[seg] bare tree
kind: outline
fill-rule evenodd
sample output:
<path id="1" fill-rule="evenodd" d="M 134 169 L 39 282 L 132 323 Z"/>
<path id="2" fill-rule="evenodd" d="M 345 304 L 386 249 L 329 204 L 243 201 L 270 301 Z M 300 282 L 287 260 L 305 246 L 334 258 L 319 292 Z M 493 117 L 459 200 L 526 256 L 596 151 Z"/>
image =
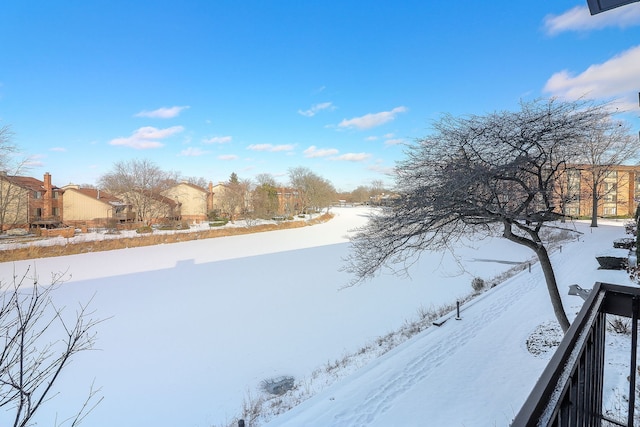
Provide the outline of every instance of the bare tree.
<path id="1" fill-rule="evenodd" d="M 29 271 L 20 277 L 14 276 L 12 284 L 0 283 L 0 337 L 4 346 L 0 354 L 0 407 L 4 412 L 0 418 L 5 426 L 23 427 L 35 425 L 34 418 L 40 409 L 54 398 L 54 386 L 63 380 L 61 375 L 69 365 L 73 357 L 79 353 L 92 349 L 95 341 L 95 327 L 100 321 L 93 318 L 87 305 L 80 305 L 74 314 L 66 313 L 64 309 L 55 304 L 52 294 L 61 283 L 60 276 L 54 277 L 51 286 L 43 286 L 37 283 L 37 279 L 28 277 Z M 85 402 L 80 402 L 80 411 L 63 421 L 75 427 L 102 399 L 97 396 L 98 391 L 92 387 Z M 32 287 L 28 282 L 33 279 Z"/>
<path id="2" fill-rule="evenodd" d="M 208 186 L 208 182 L 205 178 L 201 177 L 188 177 L 181 180 L 184 181 L 190 184 L 195 185 L 202 188 L 207 188 Z"/>
<path id="3" fill-rule="evenodd" d="M 271 218 L 278 214 L 279 203 L 278 198 L 278 192 L 277 183 L 271 174 L 259 174 L 255 177 L 257 184 L 252 193 L 252 203 L 254 215 L 259 218 Z"/>
<path id="4" fill-rule="evenodd" d="M 556 181 L 564 171 L 566 160 L 574 157 L 590 127 L 604 114 L 602 107 L 584 102 L 565 103 L 553 100 L 522 103 L 520 111 L 495 113 L 483 116 L 457 117 L 445 116 L 433 125 L 434 133 L 409 147 L 404 160 L 398 163 L 396 183 L 398 196 L 388 208 L 384 208 L 352 237 L 352 253 L 346 258 L 345 270 L 355 274 L 352 284 L 371 277 L 381 268 L 388 267 L 397 273 L 406 274 L 408 266 L 425 250 L 436 251 L 451 249 L 456 242 L 465 237 L 501 236 L 513 242 L 530 248 L 537 256 L 543 270 L 549 295 L 557 319 L 565 332 L 569 326 L 548 252 L 539 232 L 547 222 L 557 220 L 561 215 L 556 209 L 553 190 Z"/>
<path id="5" fill-rule="evenodd" d="M 19 186 L 15 184 L 11 177 L 22 174 L 26 171 L 27 160 L 19 157 L 20 150 L 13 142 L 13 133 L 9 126 L 0 127 L 0 233 L 8 227 L 15 224 L 27 222 L 26 214 L 28 198 L 24 190 Z"/>
<path id="6" fill-rule="evenodd" d="M 250 199 L 249 195 L 250 181 L 246 180 L 240 180 L 234 171 L 230 176 L 228 182 L 224 184 L 224 189 L 218 198 L 218 203 L 221 210 L 228 215 L 231 222 L 235 221 L 239 215 L 245 215 L 249 208 L 248 203 Z"/>
<path id="7" fill-rule="evenodd" d="M 330 206 L 332 202 L 336 200 L 336 191 L 332 183 L 316 174 L 309 169 L 304 167 L 297 167 L 289 170 L 289 178 L 291 186 L 298 191 L 298 207 L 300 212 L 314 212 Z"/>
<path id="8" fill-rule="evenodd" d="M 365 203 L 369 202 L 371 194 L 371 188 L 364 186 L 359 186 L 352 191 L 350 197 L 354 203 Z"/>
<path id="9" fill-rule="evenodd" d="M 583 141 L 583 147 L 575 161 L 579 166 L 581 173 L 585 175 L 587 179 L 583 180 L 586 186 L 586 196 L 591 200 L 592 214 L 591 227 L 597 227 L 598 208 L 602 201 L 608 198 L 616 197 L 618 187 L 632 183 L 623 182 L 624 177 L 615 176 L 615 167 L 621 165 L 630 160 L 636 159 L 640 151 L 640 142 L 637 137 L 632 135 L 628 124 L 612 119 L 608 116 L 603 116 L 599 122 L 595 123 Z"/>
<path id="10" fill-rule="evenodd" d="M 164 171 L 151 161 L 134 159 L 134 160 L 117 162 L 114 166 L 112 171 L 100 177 L 98 181 L 100 187 L 121 198 L 132 207 L 136 214 L 138 220 L 150 224 L 152 220 L 175 215 L 171 211 L 172 201 L 160 195 L 176 182 L 178 174 Z"/>
<path id="11" fill-rule="evenodd" d="M 370 190 L 373 196 L 374 195 L 382 193 L 386 192 L 384 182 L 381 180 L 372 180 L 371 183 Z"/>

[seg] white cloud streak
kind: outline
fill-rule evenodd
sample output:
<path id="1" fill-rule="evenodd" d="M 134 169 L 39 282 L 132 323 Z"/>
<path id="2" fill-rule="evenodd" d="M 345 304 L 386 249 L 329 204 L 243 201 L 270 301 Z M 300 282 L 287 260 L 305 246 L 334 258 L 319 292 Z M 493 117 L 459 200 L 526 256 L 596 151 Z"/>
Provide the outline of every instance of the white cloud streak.
<path id="1" fill-rule="evenodd" d="M 298 110 L 298 113 L 306 117 L 313 117 L 319 112 L 323 110 L 328 110 L 330 111 L 335 110 L 335 106 L 330 102 L 326 102 L 314 105 L 309 109 L 307 110 Z"/>
<path id="2" fill-rule="evenodd" d="M 271 152 L 275 152 L 290 151 L 294 150 L 295 146 L 290 144 L 275 145 L 269 144 L 254 144 L 247 146 L 247 149 L 252 151 Z"/>
<path id="3" fill-rule="evenodd" d="M 344 161 L 359 162 L 367 160 L 371 157 L 371 154 L 365 153 L 345 153 L 345 154 L 332 158 L 332 160 Z"/>
<path id="4" fill-rule="evenodd" d="M 220 160 L 228 161 L 237 160 L 239 157 L 236 155 L 232 154 L 228 154 L 226 155 L 221 155 L 217 157 Z"/>
<path id="5" fill-rule="evenodd" d="M 587 6 L 577 6 L 567 11 L 560 15 L 547 15 L 544 20 L 544 29 L 547 34 L 552 36 L 569 31 L 584 32 L 601 29 L 609 27 L 615 27 L 624 28 L 640 24 L 640 7 L 633 6 L 621 7 L 604 12 L 593 16 L 590 14 Z"/>
<path id="6" fill-rule="evenodd" d="M 303 152 L 305 157 L 310 158 L 316 158 L 332 156 L 338 154 L 340 150 L 334 149 L 319 149 L 315 146 L 311 146 Z"/>
<path id="7" fill-rule="evenodd" d="M 155 110 L 149 111 L 144 110 L 134 115 L 135 117 L 158 118 L 165 119 L 177 117 L 183 110 L 190 108 L 189 106 L 174 106 L 172 107 L 163 107 Z"/>
<path id="8" fill-rule="evenodd" d="M 203 143 L 208 144 L 221 144 L 228 143 L 232 141 L 232 137 L 230 136 L 217 136 L 203 140 Z"/>
<path id="9" fill-rule="evenodd" d="M 196 147 L 188 147 L 180 152 L 179 156 L 188 157 L 198 157 L 209 153 L 208 151 L 202 150 Z"/>
<path id="10" fill-rule="evenodd" d="M 354 128 L 360 130 L 364 130 L 379 126 L 395 119 L 398 114 L 408 111 L 407 107 L 401 106 L 388 111 L 376 113 L 370 113 L 363 116 L 350 119 L 344 119 L 338 126 L 341 128 Z"/>
<path id="11" fill-rule="evenodd" d="M 137 129 L 131 136 L 116 138 L 109 142 L 110 145 L 119 146 L 125 146 L 137 149 L 150 149 L 163 147 L 165 145 L 157 140 L 164 139 L 169 137 L 184 130 L 183 126 L 175 126 L 163 129 L 159 129 L 148 126 Z"/>
<path id="12" fill-rule="evenodd" d="M 392 138 L 385 140 L 385 145 L 390 146 L 395 145 L 399 145 L 404 143 L 405 142 L 404 139 L 400 138 Z"/>
<path id="13" fill-rule="evenodd" d="M 544 91 L 558 97 L 574 100 L 581 98 L 603 99 L 607 101 L 615 99 L 621 109 L 626 110 L 635 109 L 637 105 L 637 77 L 640 73 L 640 46 L 636 46 L 614 57 L 603 63 L 592 65 L 580 74 L 575 75 L 566 70 L 553 74 L 544 87 Z"/>

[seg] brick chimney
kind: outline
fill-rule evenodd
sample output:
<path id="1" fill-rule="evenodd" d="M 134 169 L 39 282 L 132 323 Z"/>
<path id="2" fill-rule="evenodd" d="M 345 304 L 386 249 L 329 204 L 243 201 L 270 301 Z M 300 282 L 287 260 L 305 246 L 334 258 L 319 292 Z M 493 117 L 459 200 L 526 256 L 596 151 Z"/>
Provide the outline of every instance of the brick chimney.
<path id="1" fill-rule="evenodd" d="M 48 217 L 52 216 L 52 201 L 53 193 L 52 189 L 51 176 L 47 171 L 44 175 L 44 182 L 43 207 L 43 211 L 42 215 L 45 217 Z"/>

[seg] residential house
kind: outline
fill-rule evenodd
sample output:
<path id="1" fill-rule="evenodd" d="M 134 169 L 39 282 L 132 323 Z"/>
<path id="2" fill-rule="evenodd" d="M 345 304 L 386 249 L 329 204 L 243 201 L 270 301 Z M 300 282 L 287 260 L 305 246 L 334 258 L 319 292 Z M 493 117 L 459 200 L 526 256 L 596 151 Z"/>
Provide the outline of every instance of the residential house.
<path id="1" fill-rule="evenodd" d="M 211 195 L 211 201 L 212 209 L 220 211 L 221 213 L 225 211 L 225 197 L 228 191 L 226 183 L 220 182 L 214 185 L 211 182 L 209 185 L 209 191 Z"/>
<path id="2" fill-rule="evenodd" d="M 195 222 L 207 220 L 208 212 L 213 209 L 213 187 L 210 182 L 208 190 L 197 185 L 186 182 L 182 182 L 161 193 L 162 195 L 180 204 L 180 216 L 182 220 Z"/>
<path id="3" fill-rule="evenodd" d="M 229 216 L 232 219 L 252 210 L 251 201 L 251 193 L 246 185 L 231 185 L 221 182 L 215 185 L 210 184 L 209 189 L 211 196 L 211 206 L 212 210 L 217 211 L 221 215 Z"/>
<path id="4" fill-rule="evenodd" d="M 115 226 L 117 223 L 130 222 L 135 219 L 135 214 L 131 211 L 131 207 L 118 198 L 104 191 L 93 188 L 83 188 L 77 185 L 71 184 L 63 187 L 65 195 L 63 205 L 65 215 L 64 220 L 65 224 L 77 227 L 79 226 L 96 227 Z"/>
<path id="5" fill-rule="evenodd" d="M 0 227 L 2 231 L 13 228 L 54 228 L 60 226 L 63 221 L 63 196 L 64 190 L 52 185 L 51 174 L 45 173 L 42 181 L 35 178 L 22 176 L 12 176 L 5 174 L 0 174 Z"/>
<path id="6" fill-rule="evenodd" d="M 298 214 L 303 208 L 303 203 L 300 194 L 298 190 L 293 188 L 287 188 L 283 187 L 278 189 L 277 193 L 278 201 L 278 214 L 288 217 Z"/>
<path id="7" fill-rule="evenodd" d="M 155 192 L 129 191 L 118 196 L 128 205 L 130 205 L 133 212 L 135 213 L 136 221 L 141 221 L 149 225 L 170 221 L 174 221 L 180 219 L 181 203 Z"/>

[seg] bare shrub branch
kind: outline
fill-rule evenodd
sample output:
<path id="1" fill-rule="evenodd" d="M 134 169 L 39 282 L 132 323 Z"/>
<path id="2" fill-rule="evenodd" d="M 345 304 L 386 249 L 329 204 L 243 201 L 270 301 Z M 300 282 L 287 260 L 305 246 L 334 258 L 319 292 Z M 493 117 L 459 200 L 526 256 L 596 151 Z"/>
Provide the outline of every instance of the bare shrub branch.
<path id="1" fill-rule="evenodd" d="M 35 413 L 55 396 L 54 387 L 59 381 L 61 373 L 68 367 L 74 355 L 93 348 L 96 336 L 95 327 L 100 322 L 89 309 L 89 303 L 80 305 L 73 315 L 65 313 L 65 308 L 57 307 L 51 295 L 62 283 L 62 275 L 54 276 L 51 285 L 43 286 L 39 284 L 36 277 L 30 277 L 30 268 L 22 276 L 14 276 L 11 284 L 0 283 L 0 338 L 4 344 L 0 357 L 0 407 L 12 415 L 12 426 L 23 427 L 33 424 Z M 76 415 L 68 419 L 71 425 L 77 425 L 95 405 L 92 402 L 97 393 L 91 390 L 87 400 Z"/>

